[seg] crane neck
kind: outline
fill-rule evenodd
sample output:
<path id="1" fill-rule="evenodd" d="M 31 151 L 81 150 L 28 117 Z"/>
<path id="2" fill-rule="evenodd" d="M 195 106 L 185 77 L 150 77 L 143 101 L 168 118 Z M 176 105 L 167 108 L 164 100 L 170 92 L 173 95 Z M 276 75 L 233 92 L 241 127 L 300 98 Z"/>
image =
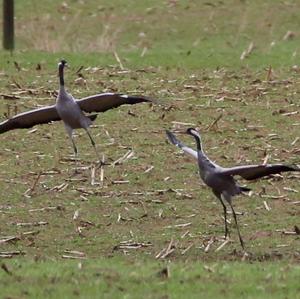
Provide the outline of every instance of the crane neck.
<path id="1" fill-rule="evenodd" d="M 65 94 L 66 94 L 66 91 L 64 85 L 61 85 L 60 83 L 59 89 L 59 93 L 60 95 Z"/>
<path id="2" fill-rule="evenodd" d="M 196 139 L 197 150 L 201 152 L 202 152 L 202 148 L 201 139 L 197 136 L 194 135 L 195 141 Z"/>
<path id="3" fill-rule="evenodd" d="M 64 87 L 64 65 L 60 64 L 59 65 L 59 79 L 60 87 Z"/>

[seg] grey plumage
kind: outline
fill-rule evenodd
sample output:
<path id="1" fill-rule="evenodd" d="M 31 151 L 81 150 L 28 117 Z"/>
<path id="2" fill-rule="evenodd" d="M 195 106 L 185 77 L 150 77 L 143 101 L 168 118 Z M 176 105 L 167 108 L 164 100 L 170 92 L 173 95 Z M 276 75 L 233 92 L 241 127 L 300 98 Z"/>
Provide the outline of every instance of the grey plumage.
<path id="1" fill-rule="evenodd" d="M 122 105 L 126 104 L 130 105 L 145 102 L 152 102 L 152 99 L 146 97 L 140 96 L 129 96 L 121 94 L 111 93 L 103 93 L 90 96 L 84 98 L 79 100 L 75 100 L 79 106 L 81 110 L 88 113 L 93 112 L 104 112 L 111 109 L 116 108 Z M 56 105 L 52 105 L 24 112 L 16 115 L 11 118 L 0 123 L 0 134 L 4 133 L 11 130 L 17 129 L 21 129 L 30 128 L 36 125 L 49 123 L 56 121 L 60 121 L 61 119 L 57 112 Z M 97 117 L 97 113 L 93 115 L 86 116 L 93 120 Z"/>
<path id="2" fill-rule="evenodd" d="M 153 101 L 149 98 L 141 96 L 130 96 L 112 93 L 106 93 L 89 96 L 79 100 L 74 99 L 73 96 L 67 93 L 64 86 L 64 68 L 66 65 L 66 61 L 62 60 L 59 64 L 59 80 L 60 84 L 58 96 L 55 105 L 48 106 L 21 113 L 11 118 L 0 123 L 0 134 L 16 129 L 30 128 L 36 125 L 62 120 L 66 128 L 68 134 L 71 138 L 75 154 L 78 152 L 73 139 L 73 130 L 79 128 L 85 129 L 94 147 L 95 147 L 95 144 L 88 129 L 92 122 L 97 116 L 96 114 L 90 115 L 85 115 L 83 111 L 88 113 L 95 112 L 104 112 L 110 109 L 119 107 L 124 104 L 131 104 L 129 105 L 145 102 L 149 102 Z"/>
<path id="3" fill-rule="evenodd" d="M 225 238 L 228 236 L 227 217 L 226 201 L 228 203 L 232 211 L 237 229 L 242 248 L 244 249 L 244 243 L 240 233 L 237 221 L 236 214 L 232 205 L 232 197 L 246 191 L 250 191 L 249 188 L 240 186 L 234 178 L 236 174 L 247 180 L 251 180 L 256 179 L 273 174 L 290 171 L 300 171 L 299 167 L 280 164 L 267 165 L 246 165 L 227 168 L 222 167 L 211 161 L 205 154 L 202 147 L 200 134 L 193 128 L 189 128 L 186 133 L 194 137 L 197 145 L 197 151 L 194 150 L 188 147 L 177 139 L 174 134 L 167 130 L 166 132 L 167 136 L 171 143 L 182 149 L 186 153 L 197 159 L 200 176 L 206 185 L 210 187 L 215 195 L 220 201 L 223 207 L 224 212 Z"/>
<path id="4" fill-rule="evenodd" d="M 92 120 L 85 115 L 73 97 L 73 96 L 66 92 L 64 85 L 64 75 L 63 71 L 67 61 L 63 60 L 59 64 L 59 72 L 60 86 L 58 95 L 56 101 L 56 109 L 59 116 L 62 120 L 65 126 L 67 132 L 72 142 L 73 148 L 76 157 L 77 154 L 77 148 L 74 141 L 73 136 L 73 129 L 83 128 L 89 136 L 91 143 L 94 148 L 97 155 L 98 156 L 95 143 L 88 129 L 91 124 L 92 124 Z"/>

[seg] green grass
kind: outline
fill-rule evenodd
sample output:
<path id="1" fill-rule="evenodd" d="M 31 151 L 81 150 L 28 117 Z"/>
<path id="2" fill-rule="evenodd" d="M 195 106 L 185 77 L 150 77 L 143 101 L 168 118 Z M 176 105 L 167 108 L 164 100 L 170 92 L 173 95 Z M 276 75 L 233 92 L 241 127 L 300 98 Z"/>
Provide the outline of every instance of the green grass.
<path id="1" fill-rule="evenodd" d="M 101 298 L 181 298 L 185 297 L 196 298 L 204 296 L 208 298 L 275 298 L 299 298 L 299 266 L 294 266 L 279 262 L 273 264 L 267 263 L 240 263 L 236 262 L 230 263 L 221 261 L 209 264 L 195 262 L 191 266 L 190 262 L 168 263 L 160 263 L 154 264 L 144 260 L 131 262 L 122 258 L 112 258 L 110 259 L 100 259 L 95 262 L 85 261 L 73 261 L 56 263 L 45 261 L 34 262 L 30 261 L 16 261 L 11 264 L 8 270 L 9 274 L 5 273 L 0 276 L 0 281 L 6 283 L 7 287 L 2 294 L 2 298 L 93 298 L 101 296 Z"/>
<path id="2" fill-rule="evenodd" d="M 187 70 L 205 68 L 227 67 L 231 68 L 250 67 L 261 68 L 270 66 L 277 67 L 291 67 L 299 61 L 299 48 L 298 37 L 299 20 L 297 12 L 299 5 L 296 1 L 248 1 L 230 0 L 226 2 L 189 0 L 176 2 L 155 0 L 149 1 L 112 1 L 91 1 L 87 4 L 80 1 L 48 1 L 41 3 L 37 1 L 24 2 L 20 1 L 16 3 L 16 44 L 17 52 L 16 57 L 22 61 L 33 63 L 40 59 L 53 62 L 59 57 L 68 55 L 74 64 L 74 56 L 84 52 L 84 62 L 80 54 L 80 63 L 106 65 L 116 61 L 112 52 L 117 51 L 124 66 L 137 68 L 151 66 L 176 67 Z M 254 49 L 246 59 L 240 60 L 241 55 L 248 47 L 252 41 L 254 45 Z M 291 38 L 283 39 L 288 31 L 292 32 Z"/>
<path id="3" fill-rule="evenodd" d="M 1 121 L 19 112 L 54 103 L 57 86 L 57 61 L 64 56 L 71 66 L 66 72 L 66 84 L 71 93 L 78 98 L 101 92 L 115 92 L 150 95 L 164 105 L 144 104 L 116 109 L 99 115 L 91 132 L 107 162 L 114 162 L 132 149 L 135 154 L 121 165 L 105 166 L 103 185 L 91 185 L 91 170 L 96 158 L 87 136 L 79 130 L 76 135 L 81 171 L 74 176 L 75 163 L 72 159 L 72 148 L 61 123 L 39 126 L 31 130 L 17 130 L 1 135 L 0 166 L 0 238 L 14 236 L 14 240 L 0 244 L 2 270 L 6 266 L 13 275 L 0 271 L 1 285 L 5 285 L 0 294 L 5 298 L 93 298 L 100 293 L 107 298 L 129 297 L 170 298 L 194 297 L 223 298 L 297 298 L 299 275 L 299 235 L 285 235 L 281 231 L 294 231 L 294 226 L 298 225 L 299 175 L 290 174 L 249 183 L 240 181 L 253 189 L 252 197 L 240 196 L 234 202 L 242 234 L 249 255 L 243 258 L 235 227 L 231 224 L 231 241 L 220 250 L 215 251 L 222 243 L 223 229 L 222 208 L 209 189 L 200 183 L 195 162 L 182 154 L 173 146 L 167 143 L 164 130 L 182 131 L 189 126 L 197 126 L 202 133 L 205 150 L 212 159 L 223 165 L 262 162 L 268 153 L 270 163 L 282 162 L 299 165 L 299 69 L 292 66 L 298 62 L 298 22 L 296 1 L 228 1 L 224 2 L 190 1 L 165 2 L 157 1 L 89 1 L 88 5 L 78 1 L 70 1 L 63 8 L 60 1 L 31 1 L 31 5 L 22 1 L 16 2 L 16 51 L 12 54 L 0 51 Z M 85 258 L 79 270 L 77 261 L 62 259 L 67 250 L 82 252 Z M 172 242 L 174 251 L 164 259 L 154 258 Z M 244 61 L 239 58 L 252 40 L 256 46 Z M 170 267 L 170 278 L 162 278 L 156 274 L 166 266 Z M 194 143 L 188 135 L 177 134 L 181 140 L 193 147 Z M 120 249 L 122 244 L 147 244 L 140 248 Z M 296 34 L 292 40 L 282 40 L 288 29 Z M 77 71 L 82 65 L 81 74 L 85 81 L 79 81 Z M 216 127 L 209 127 L 221 113 Z M 114 55 L 114 50 L 120 58 L 124 71 Z M 207 253 L 203 249 L 215 238 Z M 270 211 L 265 210 L 264 201 L 271 207 Z M 96 183 L 100 181 L 99 170 L 96 174 Z M 103 22 L 110 26 L 104 30 Z M 46 225 L 34 225 L 44 221 Z M 273 71 L 268 75 L 269 65 Z"/>

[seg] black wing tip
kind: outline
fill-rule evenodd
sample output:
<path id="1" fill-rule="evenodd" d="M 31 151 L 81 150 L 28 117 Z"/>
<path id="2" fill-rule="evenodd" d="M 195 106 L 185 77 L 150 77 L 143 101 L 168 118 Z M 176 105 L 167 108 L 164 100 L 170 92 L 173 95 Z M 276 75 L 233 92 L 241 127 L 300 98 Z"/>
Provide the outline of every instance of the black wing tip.
<path id="1" fill-rule="evenodd" d="M 280 164 L 274 164 L 276 165 L 271 165 L 271 169 L 272 167 L 277 168 L 279 174 L 281 172 L 296 171 L 300 171 L 300 167 L 296 165 L 292 165 Z"/>
<path id="2" fill-rule="evenodd" d="M 157 101 L 156 100 L 152 98 L 145 96 L 136 96 L 120 95 L 124 97 L 127 96 L 128 100 L 131 102 L 128 102 L 133 104 L 137 103 L 145 102 L 149 102 L 153 103 Z"/>
<path id="3" fill-rule="evenodd" d="M 33 127 L 35 125 L 33 124 L 29 124 L 27 125 L 18 123 L 18 122 L 13 119 L 9 119 L 1 123 L 0 124 L 0 134 L 2 134 L 12 130 L 19 129 L 28 129 Z"/>
<path id="4" fill-rule="evenodd" d="M 24 128 L 22 126 L 18 126 L 18 125 L 13 118 L 11 118 L 6 120 L 1 123 L 0 124 L 0 134 L 4 133 L 8 131 L 20 128 Z"/>
<path id="5" fill-rule="evenodd" d="M 289 171 L 300 171 L 300 167 L 299 167 L 296 165 L 285 165 L 285 166 L 288 172 Z"/>
<path id="6" fill-rule="evenodd" d="M 114 94 L 116 95 L 123 98 L 127 98 L 129 102 L 129 104 L 131 103 L 133 104 L 142 102 L 157 103 L 158 105 L 158 100 L 153 98 L 149 96 L 134 95 L 122 94 Z"/>
<path id="7" fill-rule="evenodd" d="M 6 127 L 6 123 L 7 121 L 8 120 L 4 121 L 1 123 L 0 124 L 0 134 L 5 133 L 7 131 L 5 127 Z"/>
<path id="8" fill-rule="evenodd" d="M 166 130 L 166 134 L 170 142 L 175 145 L 178 146 L 180 145 L 180 143 L 172 132 L 168 130 Z"/>
<path id="9" fill-rule="evenodd" d="M 276 164 L 272 164 L 274 165 L 263 165 L 269 170 L 268 173 L 264 173 L 263 175 L 257 174 L 255 174 L 244 179 L 249 180 L 253 180 L 258 179 L 262 177 L 269 176 L 273 176 L 271 175 L 282 173 L 280 172 L 285 172 L 300 171 L 300 169 L 298 166 L 294 165 Z"/>
<path id="10" fill-rule="evenodd" d="M 173 143 L 172 141 L 173 137 L 173 133 L 171 133 L 171 130 L 170 132 L 167 128 L 165 131 L 167 136 L 169 140 Z"/>

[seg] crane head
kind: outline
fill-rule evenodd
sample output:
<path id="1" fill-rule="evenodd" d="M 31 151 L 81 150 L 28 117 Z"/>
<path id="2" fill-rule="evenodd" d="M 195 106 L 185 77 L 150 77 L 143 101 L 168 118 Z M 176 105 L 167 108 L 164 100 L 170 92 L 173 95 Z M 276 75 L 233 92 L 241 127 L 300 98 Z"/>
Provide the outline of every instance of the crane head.
<path id="1" fill-rule="evenodd" d="M 196 129 L 192 128 L 188 128 L 186 131 L 186 133 L 194 137 L 199 137 L 197 138 L 201 139 L 200 135 Z"/>
<path id="2" fill-rule="evenodd" d="M 59 67 L 63 67 L 62 68 L 66 66 L 67 66 L 67 61 L 63 59 L 59 62 L 58 66 L 59 64 Z"/>

